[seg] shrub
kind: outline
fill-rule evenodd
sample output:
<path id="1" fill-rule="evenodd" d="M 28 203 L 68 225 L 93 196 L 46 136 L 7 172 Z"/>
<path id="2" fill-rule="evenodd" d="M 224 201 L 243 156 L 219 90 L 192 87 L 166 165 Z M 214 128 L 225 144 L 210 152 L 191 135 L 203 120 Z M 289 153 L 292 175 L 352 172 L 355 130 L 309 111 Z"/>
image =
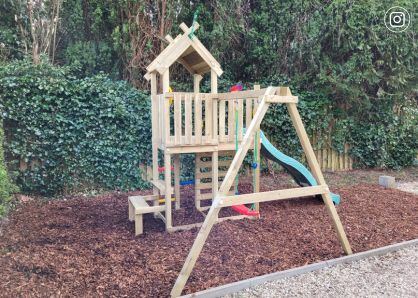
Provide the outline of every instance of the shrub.
<path id="1" fill-rule="evenodd" d="M 149 94 L 139 91 L 122 81 L 113 81 L 103 74 L 78 79 L 70 68 L 53 66 L 47 63 L 35 65 L 27 61 L 17 61 L 0 68 L 0 108 L 6 134 L 5 153 L 11 170 L 17 170 L 16 182 L 23 191 L 49 195 L 64 193 L 82 192 L 91 189 L 130 190 L 146 186 L 140 175 L 139 165 L 143 163 L 151 164 L 151 127 Z M 299 109 L 308 134 L 331 135 L 331 145 L 340 152 L 346 142 L 352 145 L 351 153 L 360 167 L 387 167 L 396 168 L 411 165 L 416 155 L 417 144 L 416 131 L 416 106 L 403 104 L 398 112 L 393 112 L 393 104 L 380 104 L 369 107 L 368 117 L 342 114 L 328 94 L 317 92 L 298 92 L 297 88 L 292 88 L 293 93 L 299 96 Z M 284 105 L 274 105 L 267 114 L 261 127 L 271 139 L 284 152 L 299 159 L 302 151 Z M 189 163 L 184 169 L 185 178 L 191 178 L 193 156 L 184 156 Z M 220 91 L 232 84 L 228 79 L 220 80 Z M 205 81 L 202 90 L 208 87 Z M 272 85 L 281 85 L 275 81 Z"/>
<path id="2" fill-rule="evenodd" d="M 12 168 L 17 169 L 19 160 L 28 164 L 25 170 L 20 169 L 17 181 L 23 191 L 32 192 L 48 195 L 93 189 L 113 189 L 128 190 L 145 186 L 140 175 L 139 164 L 148 161 L 151 155 L 150 100 L 147 94 L 136 90 L 123 81 L 113 81 L 102 74 L 82 79 L 76 78 L 69 68 L 56 67 L 46 63 L 34 65 L 27 61 L 19 61 L 5 66 L 0 72 L 0 94 L 2 114 L 8 135 L 6 150 L 9 159 L 13 161 Z"/>
<path id="3" fill-rule="evenodd" d="M 11 197 L 11 194 L 17 190 L 15 186 L 10 182 L 7 171 L 5 166 L 4 159 L 3 146 L 4 134 L 2 126 L 0 121 L 0 217 L 4 215 L 8 208 Z"/>

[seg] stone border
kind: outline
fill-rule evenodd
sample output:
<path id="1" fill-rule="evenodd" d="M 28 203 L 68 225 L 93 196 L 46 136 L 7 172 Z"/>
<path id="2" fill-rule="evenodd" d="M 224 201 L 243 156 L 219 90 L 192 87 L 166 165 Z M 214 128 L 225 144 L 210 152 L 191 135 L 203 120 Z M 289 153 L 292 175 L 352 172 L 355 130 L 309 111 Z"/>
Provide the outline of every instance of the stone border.
<path id="1" fill-rule="evenodd" d="M 418 245 L 418 239 L 411 240 L 382 247 L 354 254 L 320 262 L 308 265 L 277 272 L 256 277 L 228 284 L 187 295 L 180 296 L 186 298 L 198 297 L 203 298 L 211 298 L 218 297 L 233 293 L 267 282 L 286 278 L 325 268 L 334 266 L 339 264 L 348 263 L 370 257 L 382 255 L 391 252 L 407 247 L 415 245 Z"/>

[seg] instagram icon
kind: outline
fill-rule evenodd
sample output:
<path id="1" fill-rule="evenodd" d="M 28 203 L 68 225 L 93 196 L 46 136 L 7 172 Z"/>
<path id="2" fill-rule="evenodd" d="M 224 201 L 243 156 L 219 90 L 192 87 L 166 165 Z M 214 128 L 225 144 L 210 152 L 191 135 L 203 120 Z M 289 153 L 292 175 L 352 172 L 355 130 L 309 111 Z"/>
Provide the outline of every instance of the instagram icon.
<path id="1" fill-rule="evenodd" d="M 395 6 L 386 11 L 384 20 L 386 28 L 393 32 L 402 32 L 406 30 L 409 26 L 410 24 L 410 16 L 407 10 L 402 7 L 398 6 Z"/>

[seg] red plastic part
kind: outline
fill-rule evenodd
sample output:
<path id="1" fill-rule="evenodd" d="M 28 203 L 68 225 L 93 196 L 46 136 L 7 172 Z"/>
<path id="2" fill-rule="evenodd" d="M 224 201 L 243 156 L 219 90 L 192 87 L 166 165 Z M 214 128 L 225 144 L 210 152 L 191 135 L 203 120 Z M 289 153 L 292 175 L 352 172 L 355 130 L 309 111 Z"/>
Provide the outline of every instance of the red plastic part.
<path id="1" fill-rule="evenodd" d="M 243 88 L 242 84 L 239 83 L 235 85 L 230 88 L 230 92 L 242 91 L 243 89 Z"/>
<path id="2" fill-rule="evenodd" d="M 165 171 L 165 167 L 159 167 L 158 169 L 158 173 L 159 171 L 160 173 Z M 174 168 L 172 165 L 171 168 L 172 172 L 174 169 Z"/>
<path id="3" fill-rule="evenodd" d="M 244 205 L 236 205 L 231 207 L 233 210 L 243 215 L 252 216 L 259 216 L 259 211 L 249 209 L 249 208 Z"/>

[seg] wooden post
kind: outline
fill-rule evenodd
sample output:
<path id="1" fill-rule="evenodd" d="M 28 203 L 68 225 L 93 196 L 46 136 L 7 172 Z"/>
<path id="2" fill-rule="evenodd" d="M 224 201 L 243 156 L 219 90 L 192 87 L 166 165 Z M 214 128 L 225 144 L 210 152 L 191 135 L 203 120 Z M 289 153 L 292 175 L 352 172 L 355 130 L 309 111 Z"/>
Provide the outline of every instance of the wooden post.
<path id="1" fill-rule="evenodd" d="M 196 177 L 198 177 L 198 173 L 200 173 L 200 168 L 198 164 L 200 160 L 200 155 L 201 154 L 197 153 L 195 155 L 195 206 L 197 210 L 200 210 L 201 206 L 200 205 L 201 192 L 198 186 L 200 183 L 200 179 Z"/>
<path id="2" fill-rule="evenodd" d="M 213 198 L 215 198 L 218 192 L 218 151 L 213 151 L 212 154 L 212 194 Z"/>
<path id="3" fill-rule="evenodd" d="M 198 74 L 194 74 L 193 77 L 193 81 L 194 93 L 199 93 L 200 91 L 200 83 L 202 79 L 202 76 Z"/>
<path id="4" fill-rule="evenodd" d="M 193 87 L 195 95 L 195 119 L 197 119 L 200 121 L 195 121 L 195 132 L 196 140 L 200 139 L 201 140 L 202 129 L 201 114 L 201 103 L 200 97 L 198 100 L 197 93 L 201 92 L 200 91 L 200 83 L 202 79 L 202 76 L 198 74 L 194 74 L 193 77 Z M 197 152 L 195 155 L 195 205 L 196 209 L 200 210 L 200 191 L 198 187 L 200 183 L 200 179 L 197 178 L 197 173 L 201 171 L 197 165 L 200 158 L 199 154 Z"/>
<path id="5" fill-rule="evenodd" d="M 218 103 L 217 99 L 212 98 L 212 109 L 213 115 L 212 119 L 213 125 L 212 131 L 213 135 L 213 139 L 218 138 L 218 133 L 217 129 L 218 125 L 218 114 L 217 103 Z M 218 78 L 216 72 L 213 70 L 211 70 L 211 93 L 213 94 L 217 94 L 218 92 L 218 81 L 217 83 Z"/>
<path id="6" fill-rule="evenodd" d="M 168 99 L 164 97 L 162 100 L 163 100 L 163 113 L 162 117 L 164 124 L 164 128 L 163 126 L 162 131 L 164 131 L 164 136 L 163 141 L 165 146 L 167 146 L 170 142 L 170 108 Z M 162 81 L 161 79 L 162 85 L 162 92 L 165 93 L 169 92 L 169 70 L 166 70 L 162 75 Z"/>
<path id="7" fill-rule="evenodd" d="M 152 121 L 152 179 L 155 183 L 159 179 L 158 164 L 158 145 L 160 137 L 158 134 L 159 132 L 159 126 L 158 128 L 159 120 L 158 122 L 159 116 L 159 101 L 157 97 L 157 89 L 158 89 L 156 72 L 151 72 L 151 87 Z M 153 195 L 159 195 L 159 189 L 153 185 Z M 158 207 L 159 203 L 159 200 L 154 200 L 153 205 Z M 157 217 L 157 212 L 155 212 L 153 217 Z"/>
<path id="8" fill-rule="evenodd" d="M 311 145 L 295 103 L 287 103 L 287 108 L 306 156 L 309 165 L 318 184 L 323 186 L 327 186 Z M 344 250 L 346 254 L 352 254 L 352 250 L 337 212 L 333 203 L 329 191 L 328 193 L 322 195 L 324 202 L 331 217 L 339 239 Z M 285 92 L 290 94 L 282 94 L 285 95 L 291 95 L 289 88 Z"/>
<path id="9" fill-rule="evenodd" d="M 172 189 L 171 184 L 171 155 L 168 148 L 164 153 L 164 163 L 165 171 L 164 169 L 165 183 L 165 210 L 166 226 L 166 230 L 170 230 L 172 227 L 172 215 L 171 211 L 172 207 L 171 200 L 171 193 Z M 162 75 L 162 89 L 163 93 L 169 92 L 169 70 L 167 69 Z M 162 116 L 166 119 L 165 128 L 165 144 L 167 145 L 170 139 L 169 122 L 169 114 Z M 168 104 L 168 99 L 164 97 L 165 113 L 169 110 Z"/>
<path id="10" fill-rule="evenodd" d="M 212 195 L 214 199 L 218 191 L 218 151 L 214 151 L 212 154 Z M 218 131 L 217 126 L 218 122 L 217 99 L 213 97 L 211 100 L 213 117 L 212 115 L 212 139 L 215 139 L 219 141 Z M 217 94 L 218 92 L 217 75 L 215 71 L 211 69 L 211 94 Z"/>
<path id="11" fill-rule="evenodd" d="M 156 181 L 158 180 L 158 124 L 158 99 L 156 98 L 157 94 L 157 85 L 156 72 L 152 72 L 154 73 L 151 73 L 151 89 L 152 111 L 152 148 L 153 170 L 153 180 Z"/>
<path id="12" fill-rule="evenodd" d="M 171 186 L 171 156 L 168 152 L 168 150 L 166 150 L 164 157 L 164 163 L 165 171 L 164 169 L 165 175 L 165 210 L 166 226 L 166 230 L 170 230 L 172 227 L 172 214 L 171 191 L 172 187 Z"/>
<path id="13" fill-rule="evenodd" d="M 181 167 L 180 158 L 180 154 L 175 154 L 173 158 L 174 158 L 174 184 L 175 204 L 175 209 L 177 210 L 181 208 L 180 194 L 180 173 Z"/>
<path id="14" fill-rule="evenodd" d="M 260 176 L 261 160 L 260 153 L 261 148 L 260 127 L 258 127 L 255 134 L 254 139 L 254 146 L 253 150 L 258 150 L 257 155 L 258 158 L 256 162 L 257 163 L 257 167 L 253 170 L 254 180 L 254 184 L 253 189 L 255 193 L 260 191 Z M 260 85 L 254 85 L 254 90 L 260 90 Z M 256 206 L 256 210 L 259 211 L 259 202 L 254 205 Z M 259 99 L 254 99 L 257 100 Z M 257 142 L 257 147 L 256 145 Z"/>

